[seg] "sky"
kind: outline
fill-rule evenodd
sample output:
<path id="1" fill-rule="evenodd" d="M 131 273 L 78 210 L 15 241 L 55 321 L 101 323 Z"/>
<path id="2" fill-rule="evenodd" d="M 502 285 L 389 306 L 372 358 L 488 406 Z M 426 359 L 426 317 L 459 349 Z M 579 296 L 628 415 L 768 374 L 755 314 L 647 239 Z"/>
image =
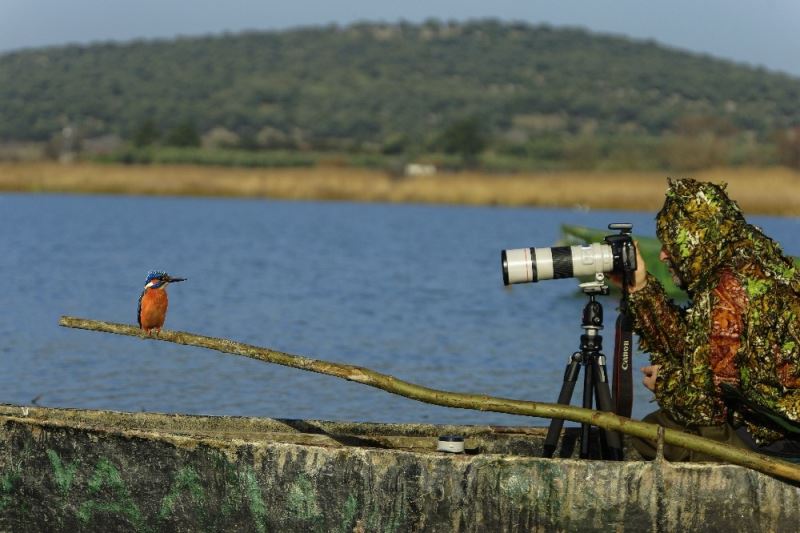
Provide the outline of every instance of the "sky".
<path id="1" fill-rule="evenodd" d="M 667 46 L 767 68 L 800 77 L 800 0 L 466 0 L 314 0 L 269 1 L 263 0 L 0 0 L 0 53 L 25 48 L 55 45 L 216 34 L 249 30 L 276 30 L 334 23 L 344 25 L 359 21 L 395 22 L 399 21 L 420 22 L 429 19 L 460 21 L 489 18 L 583 28 L 596 32 L 653 40 Z"/>

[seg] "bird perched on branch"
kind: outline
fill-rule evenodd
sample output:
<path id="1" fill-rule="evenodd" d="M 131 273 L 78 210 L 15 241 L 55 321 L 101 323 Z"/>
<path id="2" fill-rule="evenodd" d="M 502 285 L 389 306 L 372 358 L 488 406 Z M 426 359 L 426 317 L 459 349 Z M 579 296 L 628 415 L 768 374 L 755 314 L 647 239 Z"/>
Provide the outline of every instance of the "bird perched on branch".
<path id="1" fill-rule="evenodd" d="M 166 272 L 160 271 L 150 271 L 147 275 L 144 289 L 139 299 L 138 305 L 137 318 L 139 326 L 149 335 L 154 328 L 159 333 L 164 323 L 168 306 L 168 299 L 166 288 L 169 283 L 185 281 L 186 278 L 178 278 L 169 276 Z"/>

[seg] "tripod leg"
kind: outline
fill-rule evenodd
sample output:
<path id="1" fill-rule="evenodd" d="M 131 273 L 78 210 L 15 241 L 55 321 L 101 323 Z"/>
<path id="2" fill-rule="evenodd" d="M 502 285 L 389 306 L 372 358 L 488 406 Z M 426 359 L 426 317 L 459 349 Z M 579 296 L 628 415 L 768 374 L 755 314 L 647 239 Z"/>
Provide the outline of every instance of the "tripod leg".
<path id="1" fill-rule="evenodd" d="M 597 402 L 599 410 L 609 412 L 613 412 L 613 406 L 610 394 L 607 372 L 605 364 L 601 364 L 595 357 L 592 361 L 592 372 L 595 378 L 594 383 Z M 614 431 L 602 430 L 602 434 L 604 437 L 609 453 L 608 459 L 615 460 L 623 460 L 623 453 L 622 442 L 619 433 Z"/>
<path id="2" fill-rule="evenodd" d="M 557 404 L 568 405 L 571 399 L 577 379 L 580 368 L 578 360 L 574 354 L 570 362 L 567 366 L 565 371 L 564 380 L 559 395 Z M 549 458 L 553 457 L 563 425 L 564 420 L 555 418 L 551 420 L 544 444 L 543 451 L 543 457 Z"/>
<path id="3" fill-rule="evenodd" d="M 592 409 L 592 403 L 594 374 L 591 368 L 587 365 L 585 370 L 584 381 L 583 400 L 582 407 L 588 409 Z M 590 451 L 591 425 L 588 423 L 581 423 L 581 441 L 580 458 L 585 459 L 590 457 Z"/>

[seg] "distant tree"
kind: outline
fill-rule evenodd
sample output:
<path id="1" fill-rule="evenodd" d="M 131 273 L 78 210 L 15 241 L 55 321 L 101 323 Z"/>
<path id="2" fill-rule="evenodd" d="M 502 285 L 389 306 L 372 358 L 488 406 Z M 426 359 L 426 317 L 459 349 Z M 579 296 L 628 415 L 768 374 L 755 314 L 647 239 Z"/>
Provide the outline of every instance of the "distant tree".
<path id="1" fill-rule="evenodd" d="M 180 147 L 198 147 L 201 143 L 201 139 L 193 122 L 189 121 L 184 121 L 169 131 L 165 139 L 165 143 L 169 146 Z"/>
<path id="2" fill-rule="evenodd" d="M 157 142 L 160 136 L 160 130 L 153 119 L 147 119 L 139 125 L 134 131 L 131 140 L 134 146 L 139 147 L 149 146 Z"/>
<path id="3" fill-rule="evenodd" d="M 251 131 L 246 131 L 239 136 L 239 141 L 236 146 L 241 149 L 254 151 L 260 149 L 257 136 Z"/>
<path id="4" fill-rule="evenodd" d="M 205 133 L 202 137 L 202 146 L 205 148 L 217 149 L 222 148 L 231 148 L 236 146 L 240 141 L 240 136 L 233 132 L 221 126 L 217 126 Z"/>
<path id="5" fill-rule="evenodd" d="M 596 137 L 588 135 L 574 137 L 565 143 L 563 155 L 564 162 L 571 168 L 580 169 L 594 169 L 602 155 L 601 150 L 600 142 Z"/>
<path id="6" fill-rule="evenodd" d="M 689 171 L 715 167 L 723 164 L 726 160 L 728 149 L 728 144 L 726 140 L 715 137 L 712 133 L 699 136 L 670 136 L 664 137 L 658 150 L 662 161 L 662 166 L 672 170 Z"/>
<path id="7" fill-rule="evenodd" d="M 381 152 L 386 155 L 397 155 L 405 153 L 407 151 L 410 144 L 410 140 L 406 134 L 389 134 L 381 146 Z"/>
<path id="8" fill-rule="evenodd" d="M 710 115 L 682 115 L 675 120 L 673 128 L 676 133 L 683 136 L 694 137 L 710 134 L 719 137 L 729 137 L 737 133 L 736 127 L 726 118 L 721 118 Z"/>
<path id="9" fill-rule="evenodd" d="M 456 154 L 461 156 L 465 164 L 470 165 L 474 164 L 478 156 L 488 144 L 485 135 L 483 134 L 480 122 L 475 118 L 465 118 L 457 121 L 449 125 L 442 134 L 440 140 L 440 144 L 445 153 Z"/>
<path id="10" fill-rule="evenodd" d="M 800 126 L 779 132 L 776 136 L 776 145 L 779 162 L 791 168 L 800 169 Z"/>

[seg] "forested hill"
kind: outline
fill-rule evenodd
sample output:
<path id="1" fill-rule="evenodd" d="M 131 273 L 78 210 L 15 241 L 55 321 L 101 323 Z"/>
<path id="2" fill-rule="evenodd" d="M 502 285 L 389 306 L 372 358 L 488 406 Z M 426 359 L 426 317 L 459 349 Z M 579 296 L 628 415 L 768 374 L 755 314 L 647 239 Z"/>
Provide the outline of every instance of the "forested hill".
<path id="1" fill-rule="evenodd" d="M 264 146 L 359 147 L 400 148 L 432 142 L 452 123 L 467 119 L 478 122 L 487 135 L 506 143 L 523 143 L 535 135 L 634 135 L 657 136 L 687 128 L 707 128 L 722 136 L 733 130 L 763 141 L 779 130 L 800 125 L 800 79 L 734 63 L 663 47 L 651 42 L 594 34 L 581 30 L 483 21 L 467 23 L 363 24 L 180 39 L 25 50 L 0 56 L 0 140 L 47 140 L 67 124 L 77 127 L 85 137 L 114 133 L 128 139 L 146 122 L 164 131 L 179 124 L 191 124 L 200 134 L 216 129 Z"/>

